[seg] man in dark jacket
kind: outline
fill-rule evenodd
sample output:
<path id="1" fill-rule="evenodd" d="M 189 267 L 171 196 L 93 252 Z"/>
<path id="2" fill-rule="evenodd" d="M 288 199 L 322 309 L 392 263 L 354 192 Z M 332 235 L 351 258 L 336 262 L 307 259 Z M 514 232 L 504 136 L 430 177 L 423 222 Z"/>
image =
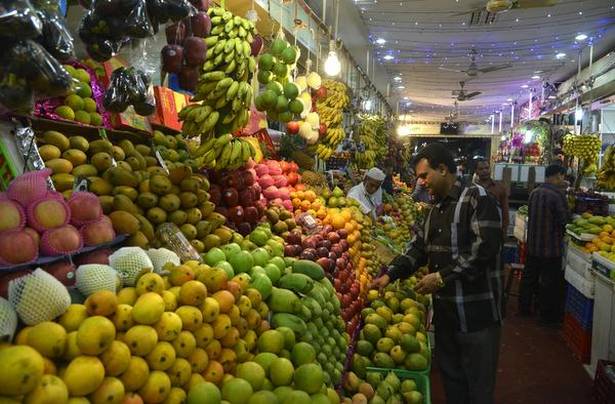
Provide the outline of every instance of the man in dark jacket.
<path id="1" fill-rule="evenodd" d="M 386 274 L 374 281 L 374 287 L 381 287 L 398 278 L 407 278 L 424 265 L 428 265 L 430 273 L 422 278 L 416 286 L 416 292 L 433 296 L 435 315 L 434 319 L 437 351 L 436 358 L 442 375 L 448 404 L 492 404 L 500 342 L 501 322 L 502 275 L 500 261 L 502 237 L 500 212 L 494 199 L 483 187 L 471 183 L 466 184 L 457 176 L 454 161 L 446 147 L 440 143 L 432 143 L 419 152 L 415 159 L 415 167 L 418 180 L 427 189 L 434 199 L 434 204 L 425 216 L 425 222 L 418 229 L 406 252 L 394 259 Z"/>
<path id="2" fill-rule="evenodd" d="M 565 225 L 569 219 L 568 207 L 562 185 L 564 184 L 566 171 L 561 165 L 554 164 L 547 167 L 545 173 L 545 183 L 533 190 L 529 197 L 527 243 L 528 255 L 520 284 L 519 309 L 521 315 L 530 315 L 534 297 L 538 293 L 538 301 L 540 321 L 545 326 L 557 326 L 563 320 L 564 286 L 564 272 L 562 268 L 563 238 Z"/>

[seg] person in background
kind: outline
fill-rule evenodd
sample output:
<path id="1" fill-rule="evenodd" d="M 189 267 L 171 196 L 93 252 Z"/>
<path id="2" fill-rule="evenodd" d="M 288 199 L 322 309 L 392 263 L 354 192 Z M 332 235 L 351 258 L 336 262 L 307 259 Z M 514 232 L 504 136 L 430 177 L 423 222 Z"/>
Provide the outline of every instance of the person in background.
<path id="1" fill-rule="evenodd" d="M 386 176 L 383 171 L 375 167 L 373 167 L 367 171 L 362 182 L 351 188 L 347 195 L 348 198 L 352 198 L 359 202 L 360 208 L 364 214 L 373 216 L 371 217 L 375 219 L 382 204 L 382 185 Z"/>
<path id="2" fill-rule="evenodd" d="M 476 179 L 474 182 L 487 190 L 497 201 L 501 210 L 502 216 L 502 228 L 504 236 L 506 237 L 509 221 L 509 210 L 508 193 L 505 187 L 501 184 L 494 181 L 491 177 L 490 165 L 489 161 L 481 158 L 476 160 Z"/>
<path id="3" fill-rule="evenodd" d="M 394 171 L 392 166 L 386 166 L 384 169 L 386 176 L 382 184 L 382 189 L 390 195 L 393 195 L 394 190 L 393 177 Z"/>
<path id="4" fill-rule="evenodd" d="M 380 288 L 397 279 L 410 277 L 422 266 L 429 265 L 429 272 L 414 286 L 417 293 L 432 294 L 435 317 L 436 359 L 440 369 L 448 404 L 493 404 L 497 365 L 499 355 L 502 315 L 502 279 L 500 261 L 502 238 L 500 212 L 493 197 L 482 188 L 471 183 L 463 183 L 461 178 L 456 175 L 455 163 L 447 148 L 442 143 L 432 143 L 420 151 L 415 158 L 414 164 L 419 181 L 436 200 L 426 214 L 425 222 L 419 226 L 407 250 L 393 260 L 386 274 L 375 280 L 371 286 Z"/>
<path id="5" fill-rule="evenodd" d="M 530 315 L 535 295 L 538 294 L 539 321 L 542 325 L 558 327 L 563 319 L 564 289 L 564 272 L 562 268 L 563 240 L 565 226 L 569 219 L 569 212 L 566 198 L 562 188 L 565 178 L 566 171 L 564 167 L 558 164 L 552 164 L 545 169 L 545 182 L 532 191 L 529 198 L 528 212 L 527 248 L 528 254 L 520 285 L 519 298 L 519 315 Z"/>

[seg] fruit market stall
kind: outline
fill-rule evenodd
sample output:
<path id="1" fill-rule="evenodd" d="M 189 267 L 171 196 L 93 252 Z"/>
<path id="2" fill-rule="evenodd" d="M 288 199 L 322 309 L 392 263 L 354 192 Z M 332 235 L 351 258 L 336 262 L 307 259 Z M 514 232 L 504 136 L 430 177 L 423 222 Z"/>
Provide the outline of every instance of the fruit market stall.
<path id="1" fill-rule="evenodd" d="M 262 19 L 244 18 L 233 8 L 202 1 L 136 1 L 120 6 L 106 0 L 69 6 L 69 14 L 79 8 L 77 32 L 69 31 L 63 14 L 48 1 L 9 1 L 10 22 L 26 35 L 6 52 L 16 61 L 0 68 L 1 158 L 11 164 L 0 186 L 0 397 L 8 402 L 179 403 L 394 402 L 430 403 L 430 349 L 427 338 L 430 298 L 413 293 L 416 277 L 381 291 L 369 289 L 371 282 L 406 245 L 422 209 L 404 188 L 385 199 L 384 216 L 372 221 L 345 192 L 355 181 L 345 175 L 330 181 L 331 170 L 367 169 L 387 159 L 390 132 L 385 104 L 362 115 L 355 110 L 360 98 L 349 77 L 321 79 L 314 43 L 298 40 L 299 33 L 285 27 L 274 30 L 262 23 L 274 19 L 259 7 Z M 154 67 L 147 63 L 151 36 L 165 39 Z M 281 137 L 269 137 L 268 125 L 282 129 Z M 127 43 L 146 52 L 136 58 Z M 75 41 L 83 42 L 83 53 L 75 50 Z M 0 29 L 0 37 L 13 35 Z"/>

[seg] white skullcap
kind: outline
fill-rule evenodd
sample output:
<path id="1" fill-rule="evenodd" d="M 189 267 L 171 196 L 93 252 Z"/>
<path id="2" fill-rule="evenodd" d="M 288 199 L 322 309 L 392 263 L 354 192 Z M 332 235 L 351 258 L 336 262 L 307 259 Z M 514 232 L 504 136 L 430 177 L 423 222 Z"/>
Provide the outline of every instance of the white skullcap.
<path id="1" fill-rule="evenodd" d="M 381 170 L 378 168 L 374 167 L 370 169 L 369 169 L 366 174 L 365 176 L 375 180 L 378 181 L 384 181 L 386 177 L 385 173 Z"/>

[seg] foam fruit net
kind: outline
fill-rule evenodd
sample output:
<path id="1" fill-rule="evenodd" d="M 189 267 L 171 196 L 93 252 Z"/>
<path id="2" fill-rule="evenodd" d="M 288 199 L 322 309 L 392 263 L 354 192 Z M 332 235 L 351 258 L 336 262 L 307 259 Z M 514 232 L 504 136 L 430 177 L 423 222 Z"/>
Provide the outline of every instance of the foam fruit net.
<path id="1" fill-rule="evenodd" d="M 147 250 L 147 254 L 152 262 L 155 273 L 161 273 L 165 264 L 170 263 L 178 267 L 181 263 L 179 256 L 174 252 L 168 249 L 164 248 L 160 248 L 158 249 L 151 249 Z"/>
<path id="2" fill-rule="evenodd" d="M 78 227 L 98 220 L 103 216 L 102 208 L 99 199 L 95 194 L 88 192 L 74 192 L 71 196 L 68 202 L 71 213 L 71 224 L 72 224 Z"/>
<path id="3" fill-rule="evenodd" d="M 139 247 L 123 247 L 114 252 L 109 258 L 109 263 L 119 274 L 124 286 L 134 286 L 141 274 L 154 271 L 152 262 L 146 253 Z"/>
<path id="4" fill-rule="evenodd" d="M 20 319 L 27 325 L 34 325 L 44 321 L 50 321 L 64 313 L 71 304 L 71 299 L 68 291 L 64 285 L 54 277 L 40 268 L 37 268 L 33 273 L 10 281 L 9 286 L 9 301 L 16 311 Z"/>
<path id="5" fill-rule="evenodd" d="M 7 190 L 8 197 L 19 202 L 25 206 L 34 201 L 43 198 L 47 193 L 47 179 L 50 175 L 52 171 L 47 168 L 41 170 L 28 172 L 19 176 L 12 181 Z"/>
<path id="6" fill-rule="evenodd" d="M 5 230 L 21 230 L 25 226 L 26 220 L 26 216 L 25 211 L 21 205 L 15 201 L 11 200 L 5 199 L 0 198 L 0 212 L 5 211 L 9 211 L 13 209 L 19 213 L 20 217 L 20 222 L 18 226 L 11 228 L 0 228 L 0 231 Z"/>
<path id="7" fill-rule="evenodd" d="M 45 209 L 57 212 L 56 214 L 61 215 L 63 213 L 64 217 L 59 216 L 58 220 L 59 226 L 54 227 L 58 227 L 69 223 L 70 217 L 70 209 L 65 201 L 56 199 L 53 195 L 46 195 L 46 196 L 29 204 L 27 210 L 27 215 L 28 225 L 38 231 L 42 232 L 49 229 L 48 227 L 38 221 L 46 214 Z"/>
<path id="8" fill-rule="evenodd" d="M 111 266 L 96 264 L 86 264 L 78 267 L 76 271 L 76 286 L 80 293 L 86 297 L 98 291 L 107 290 L 115 292 L 119 282 L 118 274 Z"/>
<path id="9" fill-rule="evenodd" d="M 17 315 L 7 299 L 0 297 L 0 342 L 9 342 L 13 340 L 14 334 L 16 330 L 17 324 Z"/>

